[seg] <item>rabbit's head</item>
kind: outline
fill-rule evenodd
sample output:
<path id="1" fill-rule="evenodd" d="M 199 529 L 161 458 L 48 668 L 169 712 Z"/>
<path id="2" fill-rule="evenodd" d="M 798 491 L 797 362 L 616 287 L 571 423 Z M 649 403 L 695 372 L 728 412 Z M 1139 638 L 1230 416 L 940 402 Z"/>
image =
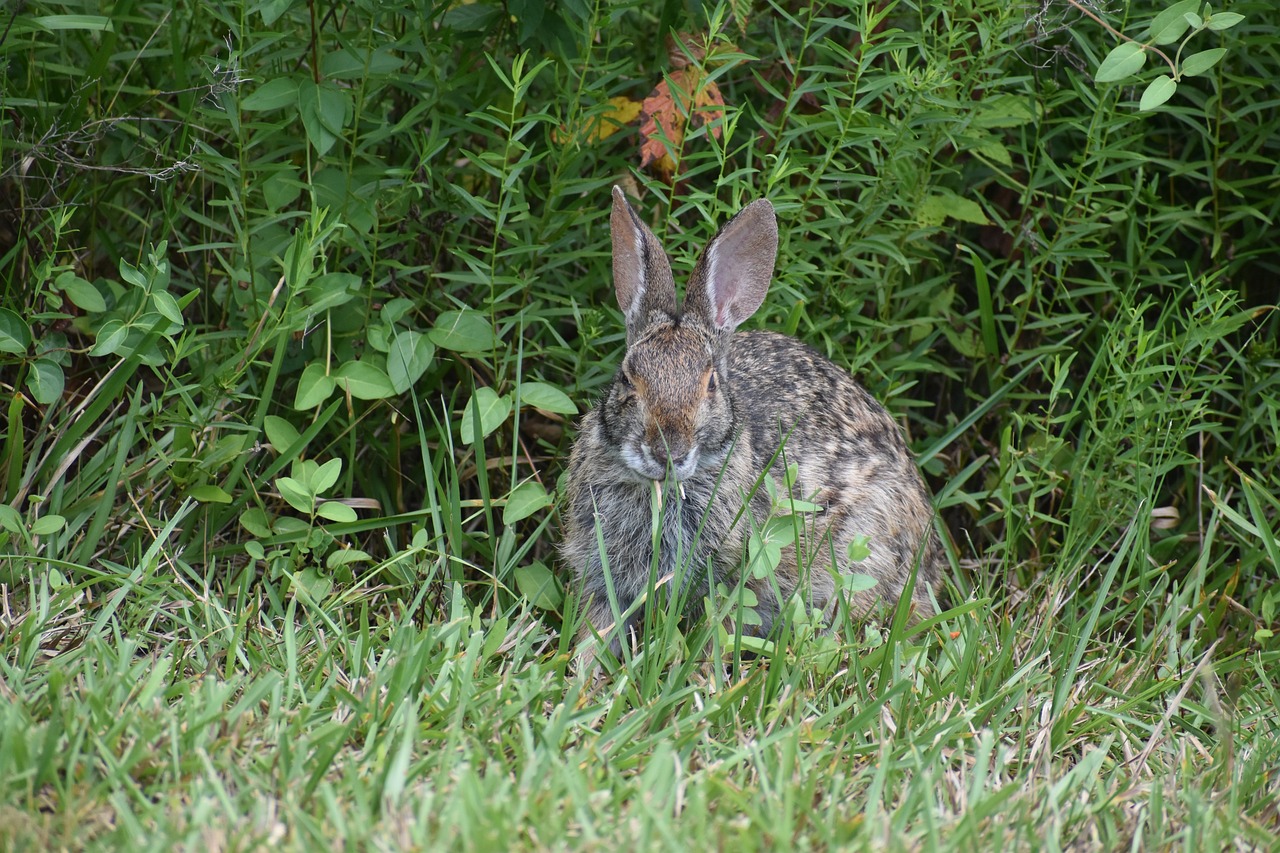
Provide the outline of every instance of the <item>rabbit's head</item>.
<path id="1" fill-rule="evenodd" d="M 685 480 L 704 467 L 719 467 L 733 440 L 732 379 L 726 374 L 728 342 L 735 329 L 760 307 L 769 286 L 777 249 L 777 226 L 772 206 L 764 198 L 748 205 L 721 229 L 701 254 L 687 288 L 683 306 L 678 308 L 670 263 L 661 245 L 628 203 L 622 190 L 614 187 L 611 221 L 615 291 L 626 321 L 627 352 L 601 408 L 605 433 L 631 471 L 642 479 L 663 480 L 669 471 L 678 480 Z"/>

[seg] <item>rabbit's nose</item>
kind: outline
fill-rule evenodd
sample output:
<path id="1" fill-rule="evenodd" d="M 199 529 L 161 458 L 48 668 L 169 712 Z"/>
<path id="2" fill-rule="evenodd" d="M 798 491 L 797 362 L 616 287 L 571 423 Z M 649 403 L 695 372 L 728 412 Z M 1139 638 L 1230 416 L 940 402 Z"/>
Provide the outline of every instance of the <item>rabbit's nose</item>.
<path id="1" fill-rule="evenodd" d="M 675 453 L 671 448 L 664 445 L 659 445 L 652 448 L 652 455 L 655 463 L 668 471 L 675 472 L 678 478 L 683 476 L 690 460 L 695 453 L 691 447 Z"/>
<path id="2" fill-rule="evenodd" d="M 660 446 L 655 448 L 653 454 L 656 461 L 664 466 L 669 466 L 673 468 L 677 468 L 683 465 L 689 459 L 689 450 L 679 454 L 673 454 L 669 452 L 668 448 Z"/>

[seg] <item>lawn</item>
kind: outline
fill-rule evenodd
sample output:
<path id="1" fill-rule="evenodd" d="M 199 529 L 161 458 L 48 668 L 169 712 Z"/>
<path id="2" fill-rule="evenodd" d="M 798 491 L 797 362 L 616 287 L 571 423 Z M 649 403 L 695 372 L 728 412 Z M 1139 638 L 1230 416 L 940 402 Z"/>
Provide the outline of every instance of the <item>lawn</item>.
<path id="1" fill-rule="evenodd" d="M 1237 850 L 1280 846 L 1280 262 L 1276 163 L 1280 158 L 1280 26 L 1270 0 L 1011 4 L 994 0 L 404 2 L 32 3 L 0 9 L 0 850 L 529 849 Z M 889 605 L 864 618 L 840 608 L 829 631 L 797 606 L 767 643 L 748 644 L 721 623 L 653 615 L 640 645 L 592 672 L 575 665 L 574 633 L 583 616 L 558 548 L 565 466 L 580 420 L 609 385 L 627 344 L 611 278 L 609 209 L 618 184 L 670 253 L 678 285 L 718 226 L 755 197 L 771 200 L 779 222 L 778 266 L 765 304 L 747 326 L 793 334 L 848 369 L 898 420 L 933 494 L 948 564 L 939 615 L 919 622 Z"/>

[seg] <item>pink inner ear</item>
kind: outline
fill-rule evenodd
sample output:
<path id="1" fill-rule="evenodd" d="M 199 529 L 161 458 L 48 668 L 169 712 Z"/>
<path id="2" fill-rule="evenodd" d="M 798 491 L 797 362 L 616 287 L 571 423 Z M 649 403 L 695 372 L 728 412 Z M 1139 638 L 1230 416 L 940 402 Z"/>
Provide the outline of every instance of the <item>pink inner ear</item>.
<path id="1" fill-rule="evenodd" d="M 714 319 L 714 323 L 717 328 L 723 328 L 730 325 L 731 312 L 729 303 L 722 303 L 717 305 Z"/>

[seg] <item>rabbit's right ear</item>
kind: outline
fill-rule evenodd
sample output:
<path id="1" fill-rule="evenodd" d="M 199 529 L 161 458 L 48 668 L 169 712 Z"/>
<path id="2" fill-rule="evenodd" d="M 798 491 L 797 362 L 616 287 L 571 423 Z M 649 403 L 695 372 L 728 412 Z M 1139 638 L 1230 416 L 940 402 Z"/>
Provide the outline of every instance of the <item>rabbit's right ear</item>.
<path id="1" fill-rule="evenodd" d="M 778 245 L 776 216 L 768 199 L 758 199 L 745 207 L 725 225 L 708 244 L 695 267 L 686 295 L 684 307 L 685 315 L 705 324 L 716 333 L 730 333 L 753 314 L 764 301 L 773 273 Z"/>
<path id="2" fill-rule="evenodd" d="M 619 305 L 625 315 L 628 345 L 648 325 L 651 312 L 658 311 L 670 318 L 677 314 L 674 281 L 669 261 L 657 239 L 630 206 L 621 188 L 615 185 L 610 219 L 612 242 L 614 283 Z"/>

